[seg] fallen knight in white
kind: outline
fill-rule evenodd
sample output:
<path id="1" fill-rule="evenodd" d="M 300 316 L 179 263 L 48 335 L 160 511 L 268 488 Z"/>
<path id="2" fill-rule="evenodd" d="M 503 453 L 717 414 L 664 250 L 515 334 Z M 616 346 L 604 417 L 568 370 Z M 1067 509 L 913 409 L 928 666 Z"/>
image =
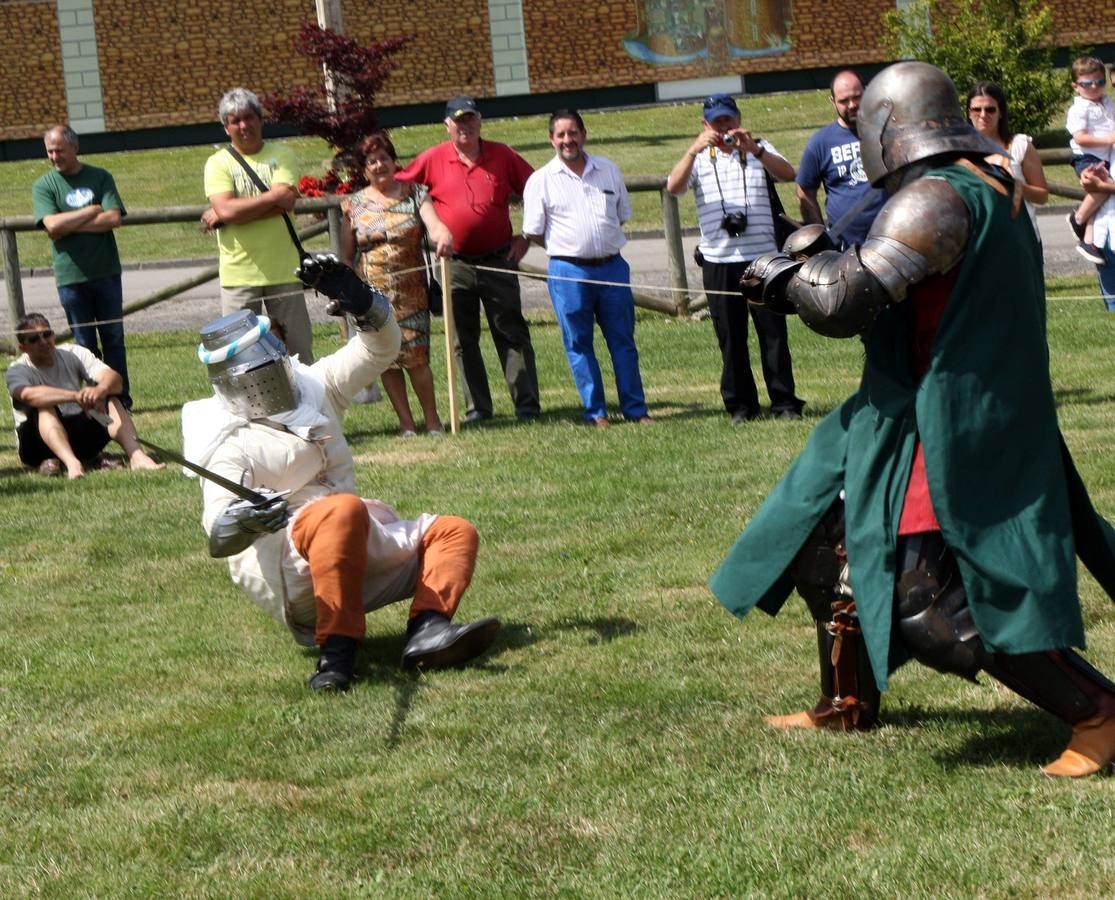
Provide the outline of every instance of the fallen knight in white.
<path id="1" fill-rule="evenodd" d="M 357 329 L 348 344 L 308 367 L 291 358 L 282 342 L 269 331 L 269 320 L 243 309 L 203 326 L 199 357 L 207 366 L 215 396 L 183 406 L 183 445 L 185 458 L 265 495 L 268 502 L 251 504 L 211 481 L 203 481 L 203 523 L 213 557 L 227 558 L 231 579 L 271 616 L 289 627 L 297 643 L 321 647 L 318 664 L 308 683 L 313 690 L 344 690 L 350 685 L 368 611 L 413 596 L 402 660 L 403 668 L 437 668 L 463 664 L 487 650 L 501 625 L 494 617 L 463 626 L 450 623 L 473 574 L 478 543 L 476 528 L 461 517 L 426 514 L 404 521 L 384 502 L 355 495 L 354 464 L 341 427 L 344 413 L 355 394 L 375 380 L 397 356 L 401 337 L 387 298 L 355 279 L 348 279 L 332 259 L 315 256 L 298 269 L 300 279 L 333 299 L 328 311 L 336 315 L 349 314 Z"/>

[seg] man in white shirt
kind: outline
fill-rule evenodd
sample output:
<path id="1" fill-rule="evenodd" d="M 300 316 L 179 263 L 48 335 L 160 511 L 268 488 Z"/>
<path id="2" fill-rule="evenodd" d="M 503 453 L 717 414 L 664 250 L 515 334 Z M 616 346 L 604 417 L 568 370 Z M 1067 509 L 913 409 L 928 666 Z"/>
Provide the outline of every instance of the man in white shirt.
<path id="1" fill-rule="evenodd" d="M 594 321 L 599 322 L 612 359 L 621 411 L 627 420 L 645 424 L 651 422 L 645 400 L 634 336 L 634 303 L 630 288 L 630 268 L 619 252 L 626 242 L 621 226 L 632 214 L 626 187 L 616 165 L 604 158 L 587 154 L 583 148 L 588 132 L 577 110 L 560 109 L 549 120 L 550 141 L 557 154 L 552 161 L 532 174 L 524 189 L 523 235 L 544 246 L 549 257 L 549 292 L 557 316 L 574 381 L 583 404 L 586 424 L 609 426 L 602 376 L 593 349 Z"/>
<path id="2" fill-rule="evenodd" d="M 760 416 L 759 398 L 750 365 L 747 337 L 748 305 L 738 293 L 741 276 L 748 263 L 758 257 L 778 250 L 767 182 L 768 175 L 779 182 L 795 179 L 795 168 L 768 143 L 741 127 L 739 108 L 728 94 L 714 94 L 704 101 L 702 130 L 667 177 L 667 190 L 679 197 L 690 186 L 694 187 L 701 234 L 698 250 L 703 258 L 702 273 L 711 316 L 722 355 L 721 395 L 732 424 L 740 424 Z M 771 403 L 771 414 L 779 418 L 800 419 L 803 402 L 796 397 L 785 317 L 757 307 L 749 310 L 758 335 L 763 373 Z"/>

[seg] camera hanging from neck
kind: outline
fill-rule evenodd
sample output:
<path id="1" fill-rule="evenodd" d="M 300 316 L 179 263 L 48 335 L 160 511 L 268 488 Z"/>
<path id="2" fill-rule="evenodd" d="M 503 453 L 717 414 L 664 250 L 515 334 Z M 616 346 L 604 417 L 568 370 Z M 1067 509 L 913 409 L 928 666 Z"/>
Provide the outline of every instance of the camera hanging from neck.
<path id="1" fill-rule="evenodd" d="M 710 147 L 710 158 L 718 191 L 723 214 L 720 226 L 731 237 L 737 237 L 744 233 L 747 227 L 747 217 L 746 212 L 735 212 L 729 213 L 726 208 L 723 189 L 719 178 L 716 151 L 714 147 Z M 745 156 L 747 152 L 741 150 L 739 160 L 742 171 L 742 176 L 744 196 L 744 210 L 749 206 Z M 730 160 L 730 156 L 725 157 Z"/>

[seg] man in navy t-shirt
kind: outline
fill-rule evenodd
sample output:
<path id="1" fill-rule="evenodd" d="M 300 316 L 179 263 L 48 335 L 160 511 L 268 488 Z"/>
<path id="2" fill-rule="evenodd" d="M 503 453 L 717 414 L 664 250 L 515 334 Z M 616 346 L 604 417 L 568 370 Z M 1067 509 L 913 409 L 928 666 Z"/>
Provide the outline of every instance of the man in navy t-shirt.
<path id="1" fill-rule="evenodd" d="M 796 178 L 796 190 L 803 220 L 808 223 L 824 223 L 817 197 L 818 187 L 823 183 L 825 190 L 825 210 L 830 227 L 835 224 L 870 191 L 875 195 L 854 219 L 835 238 L 845 246 L 862 243 L 878 211 L 886 199 L 885 192 L 871 187 L 864 173 L 861 161 L 860 143 L 856 129 L 856 119 L 863 90 L 862 81 L 854 71 L 844 70 L 834 76 L 830 89 L 830 101 L 837 112 L 837 119 L 814 133 L 807 143 Z"/>

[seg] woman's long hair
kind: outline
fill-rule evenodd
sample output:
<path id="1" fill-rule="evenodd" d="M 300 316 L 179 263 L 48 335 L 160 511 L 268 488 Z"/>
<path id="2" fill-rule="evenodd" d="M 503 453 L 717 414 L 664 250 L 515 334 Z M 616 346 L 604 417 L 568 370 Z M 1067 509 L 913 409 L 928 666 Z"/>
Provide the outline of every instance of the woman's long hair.
<path id="1" fill-rule="evenodd" d="M 997 84 L 987 81 L 981 81 L 974 85 L 969 92 L 967 103 L 969 109 L 972 99 L 979 96 L 986 96 L 996 101 L 999 109 L 998 132 L 1000 139 L 1005 146 L 1009 146 L 1014 134 L 1009 125 L 1008 107 L 1005 94 Z M 971 116 L 969 111 L 969 121 Z"/>

